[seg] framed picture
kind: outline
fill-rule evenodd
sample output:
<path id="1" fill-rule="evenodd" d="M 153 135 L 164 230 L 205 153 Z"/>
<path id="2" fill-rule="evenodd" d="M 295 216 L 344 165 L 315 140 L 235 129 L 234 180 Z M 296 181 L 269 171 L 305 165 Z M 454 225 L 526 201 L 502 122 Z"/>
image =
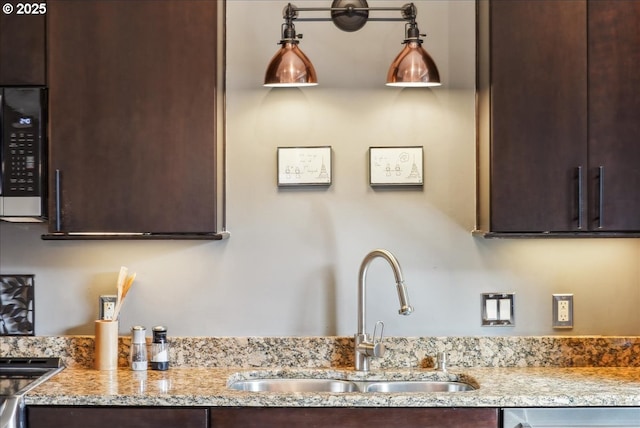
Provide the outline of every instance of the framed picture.
<path id="1" fill-rule="evenodd" d="M 423 146 L 407 146 L 405 147 L 369 147 L 369 180 L 371 186 L 390 186 L 394 185 L 411 186 L 423 186 Z"/>
<path id="2" fill-rule="evenodd" d="M 34 335 L 34 275 L 0 275 L 0 336 Z"/>
<path id="3" fill-rule="evenodd" d="M 278 186 L 306 186 L 310 185 L 319 186 L 330 186 L 332 179 L 332 151 L 331 146 L 322 146 L 318 147 L 278 147 Z"/>

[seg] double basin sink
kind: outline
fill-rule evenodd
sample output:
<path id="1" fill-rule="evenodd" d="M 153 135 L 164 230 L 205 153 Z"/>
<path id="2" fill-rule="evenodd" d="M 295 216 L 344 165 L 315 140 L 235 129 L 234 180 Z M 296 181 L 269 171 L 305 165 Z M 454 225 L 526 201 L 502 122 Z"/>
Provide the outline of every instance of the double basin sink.
<path id="1" fill-rule="evenodd" d="M 378 392 L 382 393 L 435 392 L 459 392 L 475 390 L 474 386 L 464 382 L 456 381 L 426 380 L 371 380 L 363 381 L 332 379 L 288 378 L 264 378 L 260 379 L 243 379 L 234 381 L 229 384 L 229 388 L 233 390 L 255 392 L 295 393 L 302 392 L 321 392 L 344 393 L 350 392 L 371 393 Z"/>

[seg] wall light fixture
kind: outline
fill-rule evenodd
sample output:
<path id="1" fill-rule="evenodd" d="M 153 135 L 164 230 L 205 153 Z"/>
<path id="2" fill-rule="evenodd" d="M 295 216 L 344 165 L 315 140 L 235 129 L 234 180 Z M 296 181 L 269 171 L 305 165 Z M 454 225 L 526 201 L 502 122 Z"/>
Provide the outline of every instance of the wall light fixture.
<path id="1" fill-rule="evenodd" d="M 311 62 L 298 46 L 303 34 L 296 34 L 294 21 L 331 21 L 341 30 L 351 32 L 361 29 L 369 20 L 382 21 L 405 21 L 405 29 L 404 48 L 393 61 L 387 73 L 386 86 L 413 87 L 437 86 L 441 84 L 438 69 L 432 58 L 422 47 L 424 34 L 420 34 L 416 21 L 417 9 L 413 3 L 406 4 L 401 7 L 369 7 L 366 0 L 333 0 L 331 7 L 316 7 L 300 8 L 290 3 L 286 5 L 283 11 L 284 22 L 281 28 L 281 47 L 271 60 L 265 74 L 264 86 L 271 87 L 312 86 L 318 84 L 317 74 Z M 369 11 L 399 11 L 402 17 L 369 18 Z M 330 11 L 330 18 L 299 18 L 300 12 L 325 12 Z"/>

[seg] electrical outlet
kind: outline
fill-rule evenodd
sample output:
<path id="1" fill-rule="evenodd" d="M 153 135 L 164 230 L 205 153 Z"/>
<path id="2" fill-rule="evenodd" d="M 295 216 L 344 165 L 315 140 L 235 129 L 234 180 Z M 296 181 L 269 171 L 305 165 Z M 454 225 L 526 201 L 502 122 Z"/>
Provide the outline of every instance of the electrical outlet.
<path id="1" fill-rule="evenodd" d="M 573 328 L 573 294 L 553 294 L 552 305 L 553 321 L 552 323 L 554 328 Z"/>
<path id="2" fill-rule="evenodd" d="M 561 300 L 559 301 L 558 302 L 558 321 L 561 322 L 567 322 L 570 320 L 569 311 L 569 302 L 566 300 Z"/>
<path id="3" fill-rule="evenodd" d="M 99 299 L 99 319 L 104 320 L 112 320 L 114 315 L 116 302 L 118 297 L 114 295 L 101 295 Z"/>

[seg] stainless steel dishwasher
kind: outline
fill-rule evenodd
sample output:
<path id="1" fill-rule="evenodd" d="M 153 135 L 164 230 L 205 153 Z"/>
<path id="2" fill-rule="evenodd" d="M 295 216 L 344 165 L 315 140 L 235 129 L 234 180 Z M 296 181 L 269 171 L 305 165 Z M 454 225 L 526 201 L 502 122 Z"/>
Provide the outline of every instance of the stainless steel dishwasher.
<path id="1" fill-rule="evenodd" d="M 640 428 L 640 407 L 587 407 L 571 408 L 509 408 L 503 409 L 503 428 L 574 428 L 601 427 L 628 428 L 633 427 Z"/>

